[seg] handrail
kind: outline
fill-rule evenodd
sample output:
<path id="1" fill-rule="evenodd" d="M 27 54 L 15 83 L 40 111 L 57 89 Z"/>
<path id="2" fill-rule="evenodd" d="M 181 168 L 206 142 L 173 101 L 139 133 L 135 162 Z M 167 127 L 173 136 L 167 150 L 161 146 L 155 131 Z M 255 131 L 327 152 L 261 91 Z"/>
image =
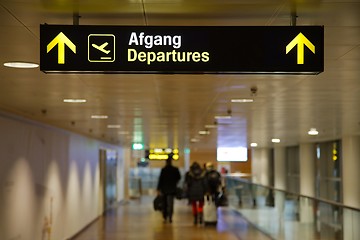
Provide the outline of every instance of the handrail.
<path id="1" fill-rule="evenodd" d="M 346 208 L 352 210 L 360 212 L 360 208 L 357 208 L 350 206 L 345 205 L 341 203 L 325 199 L 313 197 L 285 190 L 276 188 L 272 186 L 263 185 L 258 183 L 254 183 L 251 181 L 246 179 L 242 179 L 238 177 L 229 175 L 225 176 L 225 177 L 237 180 L 238 181 L 248 184 L 256 185 L 262 187 L 270 189 L 277 191 L 283 192 L 287 194 L 291 194 L 300 197 L 308 198 L 315 201 L 322 202 L 328 204 L 337 206 L 342 208 Z"/>

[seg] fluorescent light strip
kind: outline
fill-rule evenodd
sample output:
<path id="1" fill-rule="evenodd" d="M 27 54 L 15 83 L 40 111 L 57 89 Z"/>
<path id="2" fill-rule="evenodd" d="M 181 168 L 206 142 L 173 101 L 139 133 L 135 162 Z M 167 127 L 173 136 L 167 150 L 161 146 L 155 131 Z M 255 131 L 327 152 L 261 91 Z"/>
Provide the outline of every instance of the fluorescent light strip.
<path id="1" fill-rule="evenodd" d="M 202 135 L 209 135 L 210 133 L 210 131 L 199 131 L 199 134 Z"/>
<path id="2" fill-rule="evenodd" d="M 130 133 L 127 131 L 119 131 L 118 134 L 121 135 L 126 135 Z"/>
<path id="3" fill-rule="evenodd" d="M 230 115 L 227 115 L 223 116 L 215 116 L 215 119 L 231 119 L 231 116 Z"/>
<path id="4" fill-rule="evenodd" d="M 121 125 L 107 125 L 107 128 L 121 128 Z"/>
<path id="5" fill-rule="evenodd" d="M 39 64 L 26 62 L 7 62 L 3 64 L 4 66 L 14 68 L 35 68 L 39 67 Z"/>
<path id="6" fill-rule="evenodd" d="M 210 129 L 218 128 L 217 127 L 217 125 L 205 125 L 205 128 Z"/>
<path id="7" fill-rule="evenodd" d="M 274 143 L 280 143 L 280 139 L 273 138 L 271 141 Z"/>
<path id="8" fill-rule="evenodd" d="M 94 119 L 106 119 L 109 117 L 106 115 L 92 115 L 91 118 Z"/>
<path id="9" fill-rule="evenodd" d="M 88 100 L 84 99 L 63 99 L 63 102 L 68 103 L 84 103 Z"/>
<path id="10" fill-rule="evenodd" d="M 254 100 L 252 99 L 231 99 L 231 102 L 236 103 L 247 103 L 254 102 Z"/>
<path id="11" fill-rule="evenodd" d="M 257 147 L 259 145 L 256 143 L 251 143 L 250 146 L 253 147 Z"/>

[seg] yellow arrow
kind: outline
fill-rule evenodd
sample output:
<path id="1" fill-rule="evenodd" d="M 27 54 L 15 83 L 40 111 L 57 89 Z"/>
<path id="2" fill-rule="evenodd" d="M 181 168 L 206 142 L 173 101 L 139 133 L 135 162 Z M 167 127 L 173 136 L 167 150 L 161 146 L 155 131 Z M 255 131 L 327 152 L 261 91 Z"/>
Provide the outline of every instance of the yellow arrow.
<path id="1" fill-rule="evenodd" d="M 304 45 L 306 45 L 315 55 L 315 46 L 300 32 L 286 47 L 286 54 L 288 54 L 297 44 L 297 64 L 304 64 Z"/>
<path id="2" fill-rule="evenodd" d="M 75 54 L 76 52 L 76 47 L 61 31 L 47 46 L 47 53 L 53 49 L 57 44 L 58 46 L 58 64 L 64 64 L 65 62 L 65 45 L 67 45 Z"/>

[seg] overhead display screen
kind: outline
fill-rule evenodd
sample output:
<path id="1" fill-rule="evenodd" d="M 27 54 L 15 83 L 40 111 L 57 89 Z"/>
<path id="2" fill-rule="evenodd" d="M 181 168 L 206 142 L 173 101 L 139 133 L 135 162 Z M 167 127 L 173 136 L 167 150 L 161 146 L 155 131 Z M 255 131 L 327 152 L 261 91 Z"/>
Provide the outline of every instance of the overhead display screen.
<path id="1" fill-rule="evenodd" d="M 246 162 L 248 159 L 248 149 L 244 147 L 218 147 L 217 150 L 217 161 L 233 161 Z"/>
<path id="2" fill-rule="evenodd" d="M 45 72 L 127 73 L 241 73 L 261 73 L 318 74 L 324 70 L 324 28 L 320 26 L 278 26 L 272 27 L 202 26 L 100 26 L 78 25 L 40 25 L 40 69 Z"/>

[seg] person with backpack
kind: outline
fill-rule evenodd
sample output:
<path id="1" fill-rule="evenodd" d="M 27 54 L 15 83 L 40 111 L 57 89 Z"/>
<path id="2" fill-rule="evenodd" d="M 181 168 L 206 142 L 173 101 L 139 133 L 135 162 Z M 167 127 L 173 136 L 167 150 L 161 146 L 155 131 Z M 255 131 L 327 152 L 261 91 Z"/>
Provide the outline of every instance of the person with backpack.
<path id="1" fill-rule="evenodd" d="M 185 185 L 189 202 L 192 207 L 192 211 L 194 219 L 194 225 L 203 223 L 203 214 L 204 198 L 207 188 L 205 176 L 206 172 L 204 170 L 196 161 L 190 166 L 190 170 L 186 173 L 185 178 Z"/>
<path id="2" fill-rule="evenodd" d="M 212 162 L 208 162 L 205 166 L 206 166 L 206 173 L 205 177 L 207 182 L 207 194 L 211 196 L 215 201 L 215 203 L 217 207 L 222 206 L 228 206 L 228 200 L 225 191 L 225 186 L 223 186 L 222 177 L 220 173 L 216 170 Z"/>
<path id="3" fill-rule="evenodd" d="M 208 186 L 207 193 L 215 198 L 217 197 L 221 190 L 222 182 L 221 175 L 215 168 L 212 162 L 208 162 L 205 166 L 206 166 L 206 172 L 205 176 L 207 183 L 207 188 Z"/>

